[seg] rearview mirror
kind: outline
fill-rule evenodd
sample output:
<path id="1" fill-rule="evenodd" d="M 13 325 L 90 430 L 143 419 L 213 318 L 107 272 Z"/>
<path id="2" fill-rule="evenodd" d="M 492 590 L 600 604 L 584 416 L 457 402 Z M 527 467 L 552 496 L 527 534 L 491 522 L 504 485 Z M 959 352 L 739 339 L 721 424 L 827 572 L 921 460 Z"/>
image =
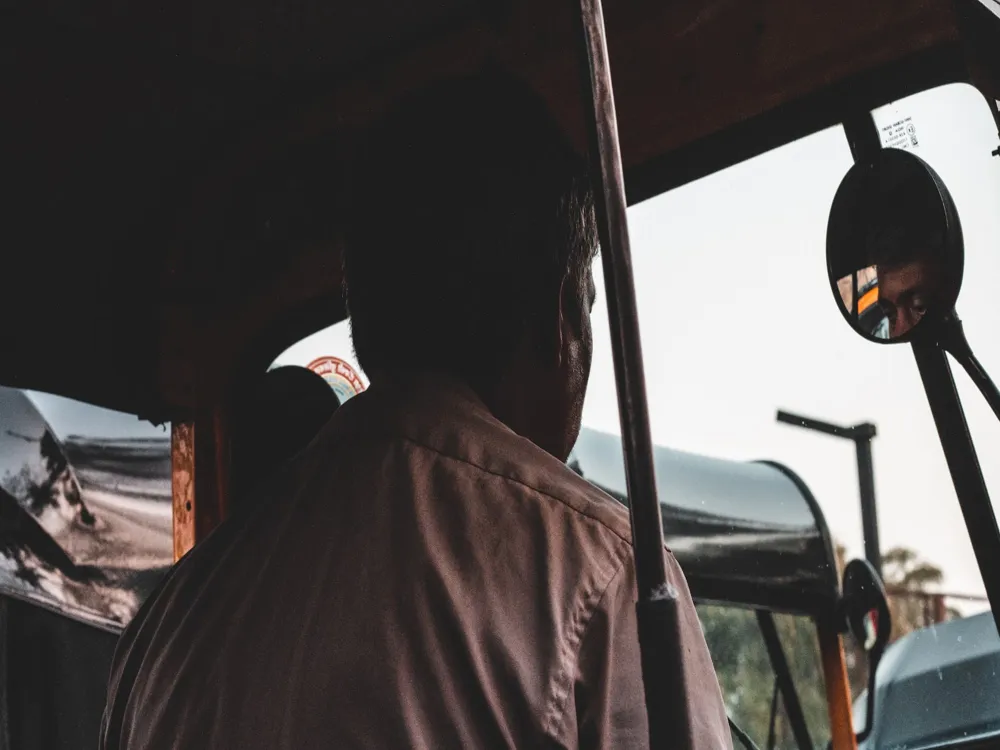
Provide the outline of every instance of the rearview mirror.
<path id="1" fill-rule="evenodd" d="M 863 337 L 883 344 L 912 340 L 919 332 L 932 329 L 954 310 L 964 272 L 964 241 L 960 222 L 953 199 L 939 176 L 922 159 L 907 151 L 885 148 L 871 161 L 858 162 L 847 172 L 834 198 L 827 230 L 827 268 L 835 300 L 848 323 Z"/>
<path id="2" fill-rule="evenodd" d="M 842 607 L 849 631 L 863 649 L 868 660 L 868 681 L 866 727 L 857 734 L 857 741 L 862 742 L 870 735 L 874 724 L 875 682 L 876 670 L 891 636 L 891 616 L 884 586 L 872 565 L 865 560 L 855 559 L 846 565 L 843 578 Z"/>

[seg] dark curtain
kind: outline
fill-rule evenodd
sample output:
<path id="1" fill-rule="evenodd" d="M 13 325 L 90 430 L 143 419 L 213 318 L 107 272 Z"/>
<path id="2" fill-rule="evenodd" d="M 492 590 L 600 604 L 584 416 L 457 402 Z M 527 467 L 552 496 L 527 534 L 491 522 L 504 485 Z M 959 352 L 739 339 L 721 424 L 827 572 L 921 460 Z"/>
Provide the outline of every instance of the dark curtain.
<path id="1" fill-rule="evenodd" d="M 115 634 L 86 625 L 35 606 L 0 596 L 0 633 L 3 637 L 4 652 L 0 658 L 0 672 L 6 672 L 0 691 L 6 699 L 0 720 L 0 750 L 88 750 L 96 748 L 100 723 L 105 701 L 108 675 L 117 638 Z"/>

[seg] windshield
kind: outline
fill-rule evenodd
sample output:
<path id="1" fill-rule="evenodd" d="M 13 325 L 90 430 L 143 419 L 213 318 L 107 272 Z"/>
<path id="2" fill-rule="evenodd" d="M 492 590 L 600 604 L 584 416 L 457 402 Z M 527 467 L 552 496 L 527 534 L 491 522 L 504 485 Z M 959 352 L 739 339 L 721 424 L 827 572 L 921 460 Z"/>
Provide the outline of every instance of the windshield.
<path id="1" fill-rule="evenodd" d="M 847 557 L 864 556 L 854 445 L 776 423 L 778 408 L 843 425 L 873 422 L 879 431 L 874 443 L 875 488 L 883 551 L 904 546 L 942 569 L 941 587 L 956 593 L 983 594 L 982 582 L 912 354 L 906 346 L 877 346 L 860 338 L 845 325 L 830 290 L 825 267 L 826 226 L 833 195 L 853 160 L 842 127 L 828 129 L 632 207 L 629 214 L 635 277 L 654 442 L 702 454 L 742 460 L 770 458 L 795 469 L 815 495 L 835 542 L 845 545 Z M 1000 313 L 1000 300 L 992 291 L 992 280 L 1000 277 L 1000 258 L 993 248 L 1000 236 L 1000 161 L 989 154 L 997 145 L 996 127 L 981 95 L 971 86 L 956 84 L 926 92 L 875 114 L 878 121 L 906 119 L 887 112 L 908 112 L 915 124 L 919 150 L 948 184 L 961 213 L 967 248 L 965 284 L 957 307 L 985 368 L 1000 372 L 1000 340 L 990 332 Z M 619 432 L 606 304 L 601 294 L 594 312 L 595 358 L 583 423 L 607 431 Z M 1000 427 L 974 386 L 957 370 L 955 374 L 981 457 L 1000 452 Z M 997 486 L 1000 464 L 983 461 L 988 485 Z M 973 604 L 955 603 L 962 611 L 976 611 Z"/>
<path id="2" fill-rule="evenodd" d="M 290 347 L 277 357 L 269 369 L 289 365 L 307 367 L 322 375 L 330 384 L 342 402 L 366 388 L 368 381 L 362 369 L 355 359 L 351 342 L 349 321 L 345 320 L 332 326 L 306 337 Z"/>

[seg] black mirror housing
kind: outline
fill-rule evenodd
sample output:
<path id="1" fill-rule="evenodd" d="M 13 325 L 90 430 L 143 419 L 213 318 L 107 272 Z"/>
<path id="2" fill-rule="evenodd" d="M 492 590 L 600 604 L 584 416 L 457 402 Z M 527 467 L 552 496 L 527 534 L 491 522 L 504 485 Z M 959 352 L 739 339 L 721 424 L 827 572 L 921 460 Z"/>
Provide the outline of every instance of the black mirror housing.
<path id="1" fill-rule="evenodd" d="M 827 271 L 838 308 L 855 331 L 868 340 L 886 344 L 907 341 L 934 328 L 954 310 L 964 272 L 964 238 L 955 202 L 940 177 L 927 163 L 909 151 L 885 148 L 869 161 L 857 161 L 844 177 L 833 201 L 827 231 Z"/>

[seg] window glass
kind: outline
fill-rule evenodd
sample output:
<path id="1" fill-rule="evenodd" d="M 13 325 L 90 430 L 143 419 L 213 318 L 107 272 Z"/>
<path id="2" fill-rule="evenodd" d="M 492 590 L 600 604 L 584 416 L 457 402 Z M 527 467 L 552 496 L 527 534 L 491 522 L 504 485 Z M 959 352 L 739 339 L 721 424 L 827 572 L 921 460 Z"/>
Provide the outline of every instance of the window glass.
<path id="1" fill-rule="evenodd" d="M 335 391 L 342 403 L 367 387 L 368 381 L 363 371 L 356 360 L 351 342 L 349 321 L 345 320 L 310 335 L 294 344 L 277 357 L 271 367 L 290 366 L 308 367 L 324 377 Z"/>
<path id="2" fill-rule="evenodd" d="M 118 629 L 127 623 L 173 560 L 169 425 L 154 426 L 127 415 L 53 395 L 0 387 L 0 499 L 7 522 L 0 531 L 0 593 L 59 610 L 70 617 Z"/>
<path id="3" fill-rule="evenodd" d="M 980 575 L 913 357 L 908 346 L 878 346 L 857 336 L 842 320 L 840 296 L 830 288 L 825 269 L 825 232 L 833 194 L 853 161 L 842 129 L 834 127 L 630 208 L 629 219 L 654 443 L 735 460 L 773 459 L 798 472 L 816 497 L 836 545 L 847 559 L 864 555 L 854 445 L 774 422 L 778 409 L 843 425 L 871 422 L 878 428 L 874 449 L 876 494 L 887 585 L 893 593 L 894 638 L 927 626 L 938 617 L 957 618 L 986 608 Z M 953 194 L 963 225 L 967 255 L 964 287 L 957 306 L 972 344 L 987 369 L 1000 376 L 1000 343 L 992 333 L 1000 308 L 993 286 L 1000 268 L 995 246 L 1000 237 L 1000 161 L 990 155 L 998 143 L 996 126 L 982 97 L 968 85 L 951 85 L 923 93 L 876 111 L 875 120 L 887 144 L 913 150 L 936 169 Z M 596 357 L 584 415 L 585 425 L 619 432 L 605 303 L 601 298 L 594 315 Z M 940 672 L 949 685 L 927 683 L 920 710 L 933 718 L 946 693 L 962 694 L 965 707 L 973 705 L 985 682 L 999 689 L 997 673 L 976 666 L 979 683 L 969 682 L 970 664 Z M 955 374 L 981 458 L 1000 451 L 1000 424 L 962 371 Z M 1000 465 L 983 460 L 987 484 L 996 489 Z M 856 691 L 863 683 L 864 664 L 854 657 L 851 681 Z M 806 675 L 811 666 L 804 656 L 792 669 Z M 970 715 L 967 731 L 986 725 Z M 974 595 L 933 598 L 935 591 Z M 994 630 L 978 630 L 981 637 L 997 638 Z M 901 715 L 898 727 L 914 727 Z M 746 717 L 760 731 L 759 718 Z"/>
<path id="4" fill-rule="evenodd" d="M 897 490 L 878 488 L 880 516 L 888 507 L 902 524 L 894 532 L 908 535 L 910 544 L 884 545 L 884 575 L 890 595 L 894 642 L 876 673 L 878 744 L 906 749 L 1000 733 L 1000 711 L 992 698 L 1000 688 L 1000 639 L 982 592 L 980 576 L 939 445 L 930 451 L 910 452 L 908 463 L 912 478 L 886 475 Z M 873 114 L 884 146 L 906 149 L 923 159 L 939 174 L 954 199 L 962 226 L 965 248 L 964 281 L 956 307 L 972 347 L 988 373 L 1000 377 L 1000 343 L 994 334 L 1000 306 L 993 284 L 1000 274 L 997 246 L 1000 238 L 1000 160 L 991 155 L 998 145 L 997 126 L 982 95 L 968 84 L 953 84 L 920 93 L 878 109 Z M 987 458 L 1000 450 L 1000 423 L 959 365 L 951 365 L 996 511 L 1000 480 L 1000 466 Z M 924 400 L 910 425 L 930 434 L 928 409 Z M 856 717 L 864 717 L 864 697 L 856 702 Z M 981 595 L 977 598 L 946 595 L 955 592 Z M 915 480 L 934 483 L 916 488 Z M 900 453 L 911 447 L 903 440 Z"/>
<path id="5" fill-rule="evenodd" d="M 955 201 L 962 226 L 965 248 L 965 267 L 963 285 L 956 308 L 977 357 L 994 378 L 1000 377 L 1000 341 L 995 334 L 1000 306 L 994 283 L 1000 276 L 1000 160 L 990 154 L 1000 145 L 996 124 L 981 93 L 968 84 L 952 84 L 916 94 L 872 112 L 884 145 L 907 149 L 926 161 L 941 177 Z M 949 589 L 976 594 L 982 592 L 975 561 L 948 479 L 938 488 L 937 476 L 948 477 L 939 446 L 933 456 L 936 504 L 947 512 L 935 511 L 933 524 L 912 513 L 902 529 L 911 535 L 914 548 L 932 549 L 944 535 L 955 539 L 937 562 L 948 562 L 945 573 Z M 980 458 L 1000 452 L 1000 424 L 962 368 L 954 364 L 956 381 Z M 1000 486 L 1000 466 L 994 461 L 982 460 L 982 470 L 993 495 L 995 510 Z M 887 494 L 886 502 L 880 501 L 880 508 L 899 497 L 898 493 Z M 964 612 L 982 608 L 959 603 Z M 903 357 L 913 358 L 905 347 L 891 347 L 901 349 Z M 926 401 L 919 406 L 926 413 Z M 939 519 L 947 526 L 936 526 Z"/>
<path id="6" fill-rule="evenodd" d="M 772 698 L 775 685 L 775 677 L 769 663 L 765 645 L 753 611 L 712 605 L 698 605 L 698 612 L 719 681 L 725 705 L 730 718 L 760 746 L 766 747 Z"/>
<path id="7" fill-rule="evenodd" d="M 939 585 L 947 591 L 981 596 L 982 583 L 912 353 L 908 346 L 879 346 L 857 336 L 844 322 L 825 272 L 825 234 L 831 201 L 852 159 L 843 129 L 825 130 L 629 208 L 635 278 L 653 436 L 655 443 L 707 455 L 739 460 L 773 459 L 797 472 L 816 496 L 835 542 L 844 545 L 847 558 L 864 556 L 854 445 L 776 422 L 778 409 L 839 424 L 876 423 L 873 457 L 882 549 L 905 548 L 942 570 Z M 958 307 L 971 342 L 987 369 L 1000 376 L 1000 339 L 991 334 L 1000 308 L 993 286 L 1000 273 L 1000 256 L 993 247 L 1000 237 L 1000 159 L 989 156 L 998 143 L 995 124 L 983 98 L 970 86 L 956 84 L 925 92 L 874 113 L 879 126 L 904 121 L 902 133 L 917 138 L 916 149 L 940 174 L 954 194 L 966 233 L 966 279 Z M 604 294 L 600 294 L 594 313 L 595 360 L 584 412 L 584 425 L 620 434 Z M 963 372 L 955 372 L 981 457 L 1000 451 L 1000 425 Z M 988 484 L 998 486 L 1000 463 L 982 461 Z M 955 599 L 956 609 L 970 613 L 985 605 Z M 598 288 L 603 291 L 602 268 L 595 265 Z"/>
<path id="8" fill-rule="evenodd" d="M 753 610 L 713 605 L 699 604 L 698 611 L 719 681 L 727 711 L 734 722 L 762 748 L 794 750 L 798 747 L 778 684 L 774 668 L 758 623 L 757 614 Z M 782 615 L 775 615 L 775 624 L 803 713 L 813 747 L 824 747 L 830 737 L 828 713 L 823 675 L 820 665 L 815 626 L 808 618 Z M 734 747 L 741 747 L 740 742 L 734 741 Z"/>
<path id="9" fill-rule="evenodd" d="M 825 747 L 831 736 L 829 713 L 824 675 L 816 625 L 809 618 L 784 614 L 774 614 L 776 628 L 788 661 L 789 666 L 814 747 Z"/>
<path id="10" fill-rule="evenodd" d="M 654 443 L 700 454 L 739 461 L 762 459 L 778 460 L 799 474 L 817 497 L 834 536 L 855 556 L 863 549 L 853 446 L 815 437 L 775 421 L 778 408 L 847 424 L 873 417 L 868 407 L 884 378 L 873 378 L 879 357 L 887 353 L 857 337 L 844 323 L 825 271 L 825 230 L 832 197 L 853 160 L 840 127 L 823 131 L 629 208 L 629 217 L 638 308 Z M 595 355 L 584 411 L 584 425 L 620 434 L 602 268 L 595 264 L 599 293 L 593 316 Z M 926 445 L 937 445 L 932 423 Z"/>

